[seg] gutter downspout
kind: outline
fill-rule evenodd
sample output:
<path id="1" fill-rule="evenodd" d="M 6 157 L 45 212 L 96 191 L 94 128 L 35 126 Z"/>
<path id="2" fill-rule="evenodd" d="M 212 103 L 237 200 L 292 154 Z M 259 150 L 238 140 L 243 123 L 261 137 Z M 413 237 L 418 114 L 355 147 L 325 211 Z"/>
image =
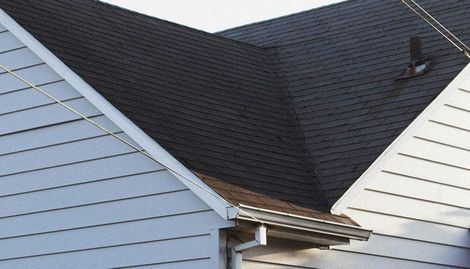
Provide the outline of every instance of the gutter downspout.
<path id="1" fill-rule="evenodd" d="M 237 245 L 231 248 L 231 268 L 234 269 L 242 269 L 242 253 L 243 251 L 254 247 L 267 245 L 267 230 L 266 226 L 262 224 L 256 228 L 255 236 L 255 240 L 254 240 L 244 243 Z"/>

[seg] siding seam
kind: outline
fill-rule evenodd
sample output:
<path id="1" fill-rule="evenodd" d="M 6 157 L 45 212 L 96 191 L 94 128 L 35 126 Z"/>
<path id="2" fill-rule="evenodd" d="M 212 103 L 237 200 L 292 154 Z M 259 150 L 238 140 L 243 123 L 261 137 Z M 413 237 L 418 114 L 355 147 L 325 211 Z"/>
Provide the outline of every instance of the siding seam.
<path id="1" fill-rule="evenodd" d="M 32 89 L 31 87 L 27 86 L 28 87 L 18 88 L 20 89 L 11 90 L 4 92 L 2 92 L 1 91 L 0 96 L 17 92 L 27 90 Z M 60 80 L 56 80 L 49 82 L 38 84 L 37 83 L 37 87 L 41 87 L 49 85 L 56 83 L 63 82 L 67 82 L 63 79 L 58 79 Z"/>
<path id="2" fill-rule="evenodd" d="M 436 263 L 410 259 L 397 257 L 383 255 L 375 254 L 360 252 L 352 251 L 337 249 L 333 249 L 333 251 L 345 252 L 350 253 L 361 255 L 371 256 L 378 257 L 387 258 L 391 259 L 398 260 L 413 262 L 422 263 L 426 264 L 442 266 L 449 267 L 457 268 L 462 269 L 470 269 L 470 267 L 465 267 L 453 265 Z"/>
<path id="3" fill-rule="evenodd" d="M 435 123 L 441 125 L 451 128 L 460 130 L 470 132 L 470 129 L 465 128 L 456 126 L 452 124 L 448 123 L 445 123 L 438 120 L 430 119 L 429 118 L 429 122 Z"/>
<path id="4" fill-rule="evenodd" d="M 412 241 L 421 242 L 429 244 L 438 245 L 449 247 L 459 248 L 463 249 L 470 250 L 470 247 L 466 247 L 462 246 L 454 245 L 443 243 L 436 242 L 425 240 L 414 238 L 410 238 L 399 236 L 392 235 L 383 233 L 375 232 L 372 234 L 378 235 L 383 237 L 387 237 L 394 238 L 407 241 Z"/>
<path id="5" fill-rule="evenodd" d="M 195 261 L 208 260 L 212 259 L 209 257 L 203 257 L 199 258 L 189 259 L 184 259 L 171 261 L 156 263 L 145 264 L 133 265 L 122 267 L 113 267 L 108 269 L 118 269 L 131 268 L 144 267 L 158 265 L 168 264 L 172 264 L 188 262 Z"/>
<path id="6" fill-rule="evenodd" d="M 26 129 L 22 129 L 20 130 L 2 134 L 0 134 L 0 139 L 3 137 L 14 135 L 37 130 L 44 129 L 61 125 L 80 121 L 84 121 L 84 120 L 80 118 L 75 118 L 77 119 L 72 119 L 64 121 L 57 123 L 53 123 L 40 126 Z M 98 114 L 89 117 L 87 117 L 91 119 L 104 116 L 104 114 Z"/>
<path id="7" fill-rule="evenodd" d="M 444 223 L 428 220 L 409 217 L 392 214 L 383 212 L 374 211 L 350 206 L 348 209 L 359 211 L 376 214 L 394 217 L 411 220 L 421 222 L 425 222 L 427 223 L 441 225 L 456 228 L 463 229 L 468 232 L 468 227 L 464 226 L 461 226 L 453 224 Z"/>
<path id="8" fill-rule="evenodd" d="M 96 135 L 73 140 L 67 140 L 69 141 L 54 144 L 41 146 L 33 148 L 26 149 L 17 151 L 0 154 L 0 158 L 6 156 L 8 156 L 23 153 L 37 150 L 42 149 L 52 148 L 58 146 L 64 145 L 91 140 L 98 138 L 101 138 L 106 137 L 111 135 L 106 133 L 104 134 Z M 124 132 L 122 131 L 116 131 L 118 132 L 113 132 L 113 134 L 124 134 Z"/>
<path id="9" fill-rule="evenodd" d="M 245 261 L 270 265 L 281 266 L 287 266 L 288 268 L 292 268 L 309 269 L 321 269 L 317 267 L 309 267 L 293 265 L 281 263 L 277 263 L 265 261 L 261 261 L 252 259 L 242 259 Z"/>
<path id="10" fill-rule="evenodd" d="M 127 152 L 108 156 L 106 156 L 98 158 L 94 158 L 87 160 L 83 160 L 75 162 L 68 163 L 57 165 L 47 167 L 43 167 L 35 169 L 16 172 L 8 174 L 0 175 L 0 180 L 2 180 L 2 177 L 12 176 L 15 175 L 27 173 L 44 170 L 61 167 L 78 164 L 82 163 L 91 162 L 96 160 L 100 160 L 115 157 L 126 155 L 139 152 L 134 150 L 134 151 Z"/>
<path id="11" fill-rule="evenodd" d="M 187 236 L 184 236 L 169 238 L 155 240 L 143 241 L 131 243 L 121 244 L 106 246 L 90 248 L 73 250 L 67 251 L 58 252 L 41 254 L 24 256 L 13 257 L 11 258 L 0 259 L 0 262 L 7 261 L 22 259 L 26 259 L 31 258 L 48 256 L 65 254 L 79 252 L 95 250 L 103 249 L 120 247 L 127 246 L 143 244 L 161 242 L 181 239 L 194 238 L 199 237 L 210 236 L 210 234 L 205 233 L 203 234 L 199 234 Z"/>
<path id="12" fill-rule="evenodd" d="M 99 224 L 83 226 L 72 228 L 62 229 L 43 232 L 32 233 L 0 238 L 0 241 L 5 240 L 20 238 L 28 237 L 32 237 L 40 235 L 44 235 L 64 232 L 81 230 L 100 227 L 131 223 L 149 220 L 161 219 L 180 216 L 196 214 L 207 212 L 212 212 L 212 209 L 206 209 L 202 210 L 189 211 L 180 213 L 169 214 L 151 217 L 135 219 L 128 220 L 122 221 L 111 222 Z"/>
<path id="13" fill-rule="evenodd" d="M 21 71 L 31 68 L 37 67 L 39 66 L 46 65 L 47 67 L 46 63 L 42 62 L 40 63 L 34 64 L 21 67 L 20 67 L 10 70 L 14 72 Z M 9 74 L 5 71 L 0 71 L 0 75 Z M 18 49 L 14 49 L 17 50 L 21 48 L 16 48 Z"/>
<path id="14" fill-rule="evenodd" d="M 423 178 L 409 175 L 407 175 L 400 173 L 388 170 L 382 170 L 383 173 L 404 177 L 408 179 L 419 181 L 422 181 L 438 185 L 446 186 L 447 187 L 459 189 L 464 190 L 469 190 L 470 192 L 470 188 L 468 188 L 451 184 L 441 182 L 433 180 Z"/>
<path id="15" fill-rule="evenodd" d="M 0 220 L 17 217 L 23 216 L 30 215 L 45 213 L 50 212 L 70 209 L 75 208 L 91 206 L 96 205 L 109 203 L 123 201 L 138 199 L 143 198 L 156 196 L 174 193 L 182 192 L 190 190 L 187 188 L 183 188 L 185 189 L 180 189 L 169 191 L 159 193 L 149 194 L 137 196 L 123 198 L 115 199 L 104 201 L 91 203 L 87 203 L 79 205 L 70 206 L 50 209 L 31 212 L 24 213 L 13 215 L 0 216 Z"/>
<path id="16" fill-rule="evenodd" d="M 3 51 L 0 51 L 0 56 L 1 54 L 5 54 L 11 52 L 12 52 L 23 49 L 27 48 L 27 46 L 24 46 L 16 48 Z M 5 32 L 6 31 L 1 32 L 0 30 L 0 34 Z M 2 74 L 4 73 L 6 72 L 2 72 Z"/>
<path id="17" fill-rule="evenodd" d="M 107 181 L 129 177 L 131 177 L 161 172 L 168 171 L 164 168 L 160 168 L 162 169 L 159 169 L 143 172 L 128 174 L 121 175 L 117 176 L 98 179 L 94 179 L 87 181 L 86 180 L 82 182 L 70 184 L 56 186 L 47 188 L 39 189 L 28 191 L 15 193 L 4 195 L 0 195 L 0 199 L 4 198 L 17 196 L 21 195 L 34 193 L 52 190 L 56 190 L 64 188 L 77 186 L 97 183 Z"/>
<path id="18" fill-rule="evenodd" d="M 463 170 L 470 171 L 470 168 L 468 168 L 451 164 L 441 162 L 425 158 L 411 155 L 404 153 L 399 152 L 399 153 L 396 154 L 399 155 L 404 156 L 412 158 L 429 162 L 439 164 L 445 166 L 451 167 L 453 168 L 457 168 Z"/>
<path id="19" fill-rule="evenodd" d="M 456 149 L 461 150 L 468 152 L 470 152 L 470 149 L 457 146 L 446 143 L 445 142 L 441 142 L 431 139 L 419 136 L 413 136 L 413 138 L 427 142 L 440 145 L 445 146 Z"/>
<path id="20" fill-rule="evenodd" d="M 52 101 L 50 103 L 46 103 L 28 107 L 28 108 L 19 109 L 17 110 L 13 110 L 8 112 L 0 113 L 0 116 L 3 116 L 17 113 L 35 109 L 44 107 L 56 104 L 56 102 Z M 79 97 L 74 97 L 61 100 L 61 101 L 66 102 L 77 100 L 84 98 L 83 96 L 77 96 Z"/>
<path id="21" fill-rule="evenodd" d="M 435 201 L 422 198 L 414 197 L 403 195 L 397 193 L 393 193 L 385 191 L 378 190 L 369 188 L 364 188 L 365 192 L 366 191 L 392 196 L 404 198 L 412 200 L 420 201 L 429 203 L 434 204 L 442 205 L 451 207 L 458 208 L 466 210 L 470 210 L 470 208 L 468 207 L 461 206 Z"/>

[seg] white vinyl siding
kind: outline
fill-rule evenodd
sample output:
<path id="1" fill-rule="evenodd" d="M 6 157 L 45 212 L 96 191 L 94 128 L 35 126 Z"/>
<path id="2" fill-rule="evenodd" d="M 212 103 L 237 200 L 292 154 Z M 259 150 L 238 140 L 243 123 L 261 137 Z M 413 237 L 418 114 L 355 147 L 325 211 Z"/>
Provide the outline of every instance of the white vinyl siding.
<path id="1" fill-rule="evenodd" d="M 365 268 L 406 268 L 410 269 L 423 268 L 470 268 L 470 84 L 468 79 L 469 67 L 464 72 L 430 106 L 431 110 L 420 115 L 400 140 L 389 149 L 386 161 L 378 160 L 369 170 L 378 172 L 365 173 L 369 177 L 362 179 L 364 183 L 351 200 L 347 200 L 346 208 L 340 212 L 347 215 L 364 227 L 374 231 L 368 242 L 351 241 L 351 245 L 335 247 L 330 250 L 320 250 L 291 246 L 287 244 L 273 244 L 247 252 L 244 256 L 248 268 L 262 269 L 267 268 L 332 268 Z"/>
<path id="2" fill-rule="evenodd" d="M 127 145 L 112 137 L 8 74 L 0 70 L 0 268 L 129 268 L 212 268 L 218 247 L 213 237 L 213 231 L 230 225 L 167 170 Z M 8 31 L 0 25 L 0 64 L 15 70 L 18 74 L 128 141 L 133 142 L 129 137 Z"/>

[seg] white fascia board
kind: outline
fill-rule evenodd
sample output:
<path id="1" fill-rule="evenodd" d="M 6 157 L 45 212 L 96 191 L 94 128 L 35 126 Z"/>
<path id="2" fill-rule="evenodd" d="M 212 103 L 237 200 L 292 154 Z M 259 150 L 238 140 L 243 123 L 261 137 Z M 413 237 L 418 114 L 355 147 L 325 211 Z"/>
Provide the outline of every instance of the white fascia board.
<path id="1" fill-rule="evenodd" d="M 379 175 L 384 165 L 391 161 L 398 153 L 402 145 L 403 145 L 412 138 L 414 133 L 422 127 L 446 102 L 448 100 L 457 93 L 455 89 L 460 88 L 464 85 L 470 85 L 470 64 L 468 64 L 457 76 L 434 100 L 387 148 L 376 160 L 345 193 L 331 208 L 331 212 L 336 215 L 340 215 L 344 213 L 347 208 L 356 197 L 364 190 L 368 183 Z"/>
<path id="2" fill-rule="evenodd" d="M 228 209 L 233 210 L 231 205 L 224 199 L 214 191 L 204 182 L 163 148 L 103 97 L 98 92 L 67 66 L 57 57 L 4 11 L 0 8 L 0 23 L 39 57 L 51 68 L 73 87 L 106 116 L 154 158 L 166 166 L 180 174 L 180 175 L 173 173 L 178 179 L 224 219 L 228 220 Z M 196 183 L 195 184 L 187 180 L 188 179 Z"/>
<path id="3" fill-rule="evenodd" d="M 373 231 L 357 226 L 339 223 L 307 217 L 275 211 L 263 209 L 245 205 L 240 205 L 239 215 L 235 219 L 253 222 L 261 222 L 273 226 L 287 228 L 293 231 L 306 231 L 324 235 L 328 235 L 347 239 L 362 240 L 360 241 L 368 240 L 368 239 Z"/>

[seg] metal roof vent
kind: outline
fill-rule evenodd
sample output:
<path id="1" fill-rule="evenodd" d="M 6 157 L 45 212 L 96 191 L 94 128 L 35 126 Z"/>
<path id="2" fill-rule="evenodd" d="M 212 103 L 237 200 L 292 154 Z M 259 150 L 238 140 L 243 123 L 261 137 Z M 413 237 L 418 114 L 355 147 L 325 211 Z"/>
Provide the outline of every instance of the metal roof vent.
<path id="1" fill-rule="evenodd" d="M 402 75 L 398 77 L 399 80 L 406 79 L 423 75 L 431 66 L 431 60 L 425 60 L 422 53 L 422 45 L 420 37 L 411 37 L 410 40 L 410 52 L 411 60 L 408 66 L 405 71 Z"/>

